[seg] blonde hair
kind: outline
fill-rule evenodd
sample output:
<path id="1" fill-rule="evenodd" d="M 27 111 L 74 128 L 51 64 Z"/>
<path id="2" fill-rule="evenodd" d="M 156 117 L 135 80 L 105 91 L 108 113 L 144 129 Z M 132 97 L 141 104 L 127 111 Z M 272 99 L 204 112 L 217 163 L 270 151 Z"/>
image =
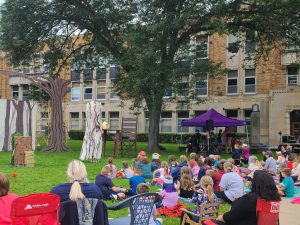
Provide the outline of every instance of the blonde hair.
<path id="1" fill-rule="evenodd" d="M 190 159 L 198 160 L 197 159 L 198 157 L 196 153 L 192 152 L 191 154 L 190 152 Z"/>
<path id="2" fill-rule="evenodd" d="M 167 169 L 166 168 L 168 167 L 168 163 L 166 161 L 162 161 L 161 164 L 161 168 Z"/>
<path id="3" fill-rule="evenodd" d="M 103 167 L 101 171 L 101 174 L 105 176 L 108 176 L 110 172 L 110 167 L 107 165 Z"/>
<path id="4" fill-rule="evenodd" d="M 148 193 L 150 188 L 148 187 L 150 186 L 145 183 L 141 183 L 137 186 L 136 190 L 137 194 Z"/>
<path id="5" fill-rule="evenodd" d="M 211 177 L 213 177 L 215 173 L 214 170 L 210 169 L 206 170 L 206 173 L 205 174 Z"/>
<path id="6" fill-rule="evenodd" d="M 84 194 L 82 192 L 81 185 L 80 187 L 80 182 L 83 182 L 86 177 L 87 177 L 87 173 L 85 165 L 80 161 L 78 160 L 74 160 L 69 163 L 67 171 L 67 175 L 70 182 L 71 183 L 73 183 L 70 191 L 69 198 L 73 201 L 81 200 L 85 198 Z"/>
<path id="7" fill-rule="evenodd" d="M 207 194 L 209 199 L 210 203 L 213 203 L 214 192 L 213 189 L 213 180 L 210 176 L 206 175 L 201 178 L 200 183 L 201 186 Z"/>
<path id="8" fill-rule="evenodd" d="M 185 155 L 181 155 L 179 159 L 180 162 L 184 162 L 188 160 L 187 159 Z"/>
<path id="9" fill-rule="evenodd" d="M 181 174 L 180 181 L 180 187 L 184 190 L 193 190 L 194 188 L 194 184 L 192 178 L 193 177 L 189 174 L 183 174 L 182 176 Z"/>
<path id="10" fill-rule="evenodd" d="M 186 175 L 191 175 L 191 169 L 187 166 L 183 166 L 181 169 L 181 176 Z"/>
<path id="11" fill-rule="evenodd" d="M 230 162 L 225 162 L 224 165 L 224 171 L 227 172 L 233 172 L 234 170 L 234 165 Z"/>

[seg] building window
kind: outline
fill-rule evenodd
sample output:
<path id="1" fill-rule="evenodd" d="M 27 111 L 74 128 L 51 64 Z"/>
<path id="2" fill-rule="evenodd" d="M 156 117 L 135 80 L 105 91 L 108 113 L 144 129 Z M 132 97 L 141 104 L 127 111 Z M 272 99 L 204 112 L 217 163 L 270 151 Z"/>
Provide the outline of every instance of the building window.
<path id="1" fill-rule="evenodd" d="M 254 53 L 256 50 L 256 48 L 255 31 L 247 31 L 245 35 L 245 53 L 248 54 Z"/>
<path id="2" fill-rule="evenodd" d="M 45 132 L 47 132 L 48 128 L 48 113 L 46 112 L 41 112 L 40 126 L 40 130 L 43 136 L 44 134 L 45 136 Z"/>
<path id="3" fill-rule="evenodd" d="M 72 87 L 71 92 L 71 101 L 80 101 L 80 88 L 78 87 Z"/>
<path id="4" fill-rule="evenodd" d="M 299 77 L 298 79 L 299 75 L 299 71 L 298 67 L 288 67 L 287 70 L 287 84 L 290 86 L 294 85 L 298 85 L 299 81 L 298 82 Z"/>
<path id="5" fill-rule="evenodd" d="M 98 68 L 96 71 L 96 79 L 99 80 L 106 80 L 106 69 L 104 68 Z"/>
<path id="6" fill-rule="evenodd" d="M 106 117 L 106 113 L 104 112 L 100 113 L 102 114 L 102 122 L 104 122 Z"/>
<path id="7" fill-rule="evenodd" d="M 228 34 L 228 54 L 230 55 L 237 54 L 239 49 L 238 37 L 235 35 L 230 34 L 229 36 Z"/>
<path id="8" fill-rule="evenodd" d="M 238 116 L 238 110 L 236 109 L 227 109 L 226 112 L 226 116 L 231 118 L 236 119 Z M 236 133 L 237 131 L 237 127 L 229 127 L 229 130 Z"/>
<path id="9" fill-rule="evenodd" d="M 236 70 L 230 70 L 227 75 L 227 94 L 232 95 L 238 94 L 238 71 Z"/>
<path id="10" fill-rule="evenodd" d="M 117 100 L 119 99 L 119 97 L 117 93 L 116 94 L 115 89 L 114 85 L 115 87 L 115 83 L 112 79 L 111 81 L 110 94 L 110 99 Z"/>
<path id="11" fill-rule="evenodd" d="M 184 131 L 185 133 L 189 132 L 189 127 L 185 126 L 181 126 L 182 121 L 188 119 L 189 119 L 189 111 L 180 111 L 182 112 L 177 112 L 177 132 L 183 133 Z"/>
<path id="12" fill-rule="evenodd" d="M 187 82 L 180 82 L 178 85 L 178 96 L 184 97 L 189 95 L 189 83 Z"/>
<path id="13" fill-rule="evenodd" d="M 29 100 L 29 85 L 28 84 L 24 84 L 22 87 L 23 91 L 23 100 Z"/>
<path id="14" fill-rule="evenodd" d="M 91 69 L 84 69 L 83 72 L 83 80 L 86 81 L 92 81 L 93 79 L 93 70 Z"/>
<path id="15" fill-rule="evenodd" d="M 79 112 L 70 112 L 70 130 L 79 130 Z"/>
<path id="16" fill-rule="evenodd" d="M 92 98 L 92 94 L 93 90 L 92 87 L 85 87 L 84 90 L 84 100 L 91 100 Z"/>
<path id="17" fill-rule="evenodd" d="M 109 115 L 109 119 L 110 129 L 113 130 L 118 130 L 119 128 L 119 112 L 110 112 Z"/>
<path id="18" fill-rule="evenodd" d="M 172 97 L 172 89 L 173 88 L 169 87 L 165 89 L 163 97 L 165 98 L 169 98 Z"/>
<path id="19" fill-rule="evenodd" d="M 201 115 L 207 112 L 206 110 L 198 110 L 194 111 L 194 116 L 192 117 L 196 117 Z M 201 127 L 195 127 L 195 131 L 194 129 L 195 133 L 197 130 L 201 132 L 204 132 L 205 130 L 205 128 Z"/>
<path id="20" fill-rule="evenodd" d="M 203 75 L 201 79 L 203 80 L 197 82 L 196 85 L 196 95 L 199 96 L 207 96 L 208 94 L 208 75 Z"/>
<path id="21" fill-rule="evenodd" d="M 172 112 L 163 112 L 161 113 L 160 124 L 160 132 L 171 132 L 172 130 Z"/>
<path id="22" fill-rule="evenodd" d="M 12 94 L 12 98 L 15 99 L 19 99 L 19 86 L 17 85 L 12 85 L 11 88 Z"/>
<path id="23" fill-rule="evenodd" d="M 256 78 L 255 73 L 256 73 L 255 69 L 245 69 L 245 88 L 244 93 L 255 93 L 256 91 Z"/>
<path id="24" fill-rule="evenodd" d="M 114 79 L 117 78 L 119 71 L 119 67 L 115 66 L 116 65 L 111 65 L 110 68 L 110 79 Z"/>
<path id="25" fill-rule="evenodd" d="M 201 35 L 197 36 L 196 37 L 195 43 L 196 47 L 196 53 L 197 59 L 207 59 L 208 57 L 208 36 L 199 36 Z"/>
<path id="26" fill-rule="evenodd" d="M 71 80 L 74 81 L 80 82 L 80 71 L 78 70 L 73 70 L 71 73 Z"/>
<path id="27" fill-rule="evenodd" d="M 106 95 L 106 80 L 99 80 L 101 81 L 97 81 L 97 99 L 105 99 Z"/>

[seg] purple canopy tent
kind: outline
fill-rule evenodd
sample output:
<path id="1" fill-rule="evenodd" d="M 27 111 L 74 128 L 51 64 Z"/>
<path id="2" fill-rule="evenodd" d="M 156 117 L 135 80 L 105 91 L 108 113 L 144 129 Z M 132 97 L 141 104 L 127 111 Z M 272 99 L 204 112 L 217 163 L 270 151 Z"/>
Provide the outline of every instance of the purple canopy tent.
<path id="1" fill-rule="evenodd" d="M 246 126 L 247 140 L 249 144 L 247 122 L 243 120 L 233 119 L 225 116 L 217 112 L 215 109 L 212 108 L 203 114 L 194 118 L 186 120 L 183 120 L 181 124 L 183 126 L 206 127 L 206 121 L 209 120 L 213 120 L 214 122 L 214 127 L 227 127 L 234 126 L 232 127 L 241 126 Z"/>
<path id="2" fill-rule="evenodd" d="M 206 126 L 206 121 L 209 120 L 213 120 L 214 122 L 214 126 L 217 127 L 242 126 L 247 125 L 246 122 L 247 121 L 242 120 L 234 119 L 227 117 L 219 113 L 215 110 L 213 108 L 211 109 L 205 113 L 192 119 L 184 120 L 183 120 L 181 125 L 184 126 L 204 127 Z"/>

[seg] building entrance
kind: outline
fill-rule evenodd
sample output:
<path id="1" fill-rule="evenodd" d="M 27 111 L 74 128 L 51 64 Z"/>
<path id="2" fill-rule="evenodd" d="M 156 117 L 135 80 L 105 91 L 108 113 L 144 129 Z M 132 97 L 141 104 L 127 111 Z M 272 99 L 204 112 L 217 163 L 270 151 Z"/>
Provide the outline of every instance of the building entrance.
<path id="1" fill-rule="evenodd" d="M 290 132 L 291 136 L 296 136 L 300 135 L 300 110 L 293 110 L 290 114 Z"/>

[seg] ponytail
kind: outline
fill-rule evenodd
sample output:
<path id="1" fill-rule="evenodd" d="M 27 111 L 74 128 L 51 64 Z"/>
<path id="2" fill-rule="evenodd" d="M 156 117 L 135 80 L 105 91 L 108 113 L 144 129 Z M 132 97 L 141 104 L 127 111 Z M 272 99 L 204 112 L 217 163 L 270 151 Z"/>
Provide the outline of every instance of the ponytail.
<path id="1" fill-rule="evenodd" d="M 85 197 L 83 193 L 82 192 L 80 183 L 78 181 L 74 181 L 71 187 L 70 194 L 69 193 L 69 198 L 73 201 L 83 200 Z"/>
<path id="2" fill-rule="evenodd" d="M 214 197 L 214 193 L 213 188 L 211 184 L 208 184 L 206 188 L 207 194 L 208 194 L 209 202 L 212 203 L 213 203 Z"/>

